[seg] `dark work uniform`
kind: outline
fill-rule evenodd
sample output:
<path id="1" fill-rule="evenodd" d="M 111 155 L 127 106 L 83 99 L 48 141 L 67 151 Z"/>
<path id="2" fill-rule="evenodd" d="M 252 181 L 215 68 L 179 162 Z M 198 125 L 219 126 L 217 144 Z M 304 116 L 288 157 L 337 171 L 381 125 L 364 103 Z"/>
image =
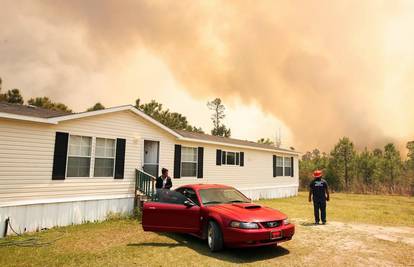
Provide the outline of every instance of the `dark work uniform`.
<path id="1" fill-rule="evenodd" d="M 327 182 L 323 179 L 319 178 L 313 180 L 310 184 L 310 190 L 312 190 L 312 194 L 314 207 L 314 212 L 315 222 L 319 224 L 319 210 L 320 210 L 322 222 L 325 223 L 326 221 L 326 195 L 325 193 L 328 186 Z"/>
<path id="2" fill-rule="evenodd" d="M 159 176 L 156 180 L 156 189 L 170 189 L 172 186 L 172 182 L 170 177 L 167 177 L 166 179 L 166 183 L 164 187 L 164 185 L 162 176 Z"/>

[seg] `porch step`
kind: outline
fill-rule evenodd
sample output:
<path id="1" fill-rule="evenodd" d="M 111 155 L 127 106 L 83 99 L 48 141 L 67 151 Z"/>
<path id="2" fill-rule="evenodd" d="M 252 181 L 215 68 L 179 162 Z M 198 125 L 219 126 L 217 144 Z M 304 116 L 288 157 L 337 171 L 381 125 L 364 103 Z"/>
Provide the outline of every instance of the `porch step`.
<path id="1" fill-rule="evenodd" d="M 141 196 L 137 196 L 137 200 L 138 199 L 142 201 L 146 201 L 150 199 L 151 198 L 145 195 L 139 195 Z"/>
<path id="2" fill-rule="evenodd" d="M 136 200 L 136 207 L 137 207 L 141 210 L 142 210 L 144 203 L 150 200 L 151 199 L 147 196 L 143 194 L 139 195 L 137 195 Z"/>
<path id="3" fill-rule="evenodd" d="M 149 197 L 149 196 L 142 192 L 143 191 L 137 190 L 136 189 L 136 194 L 135 192 L 136 197 L 144 196 Z"/>

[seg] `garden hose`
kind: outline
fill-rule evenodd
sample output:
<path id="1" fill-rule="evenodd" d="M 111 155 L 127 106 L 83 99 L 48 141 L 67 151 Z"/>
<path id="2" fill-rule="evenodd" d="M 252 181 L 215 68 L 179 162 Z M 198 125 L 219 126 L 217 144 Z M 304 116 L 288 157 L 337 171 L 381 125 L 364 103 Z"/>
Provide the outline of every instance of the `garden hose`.
<path id="1" fill-rule="evenodd" d="M 5 239 L 0 239 L 0 247 L 14 246 L 23 247 L 39 247 L 48 246 L 52 244 L 66 236 L 66 232 L 62 233 L 58 236 L 56 238 L 50 239 L 43 238 L 39 236 L 25 236 L 16 232 L 12 226 L 10 218 L 6 218 L 6 228 L 4 232 L 5 235 L 7 235 L 7 231 L 9 227 L 14 234 L 16 234 L 16 237 L 5 237 Z"/>

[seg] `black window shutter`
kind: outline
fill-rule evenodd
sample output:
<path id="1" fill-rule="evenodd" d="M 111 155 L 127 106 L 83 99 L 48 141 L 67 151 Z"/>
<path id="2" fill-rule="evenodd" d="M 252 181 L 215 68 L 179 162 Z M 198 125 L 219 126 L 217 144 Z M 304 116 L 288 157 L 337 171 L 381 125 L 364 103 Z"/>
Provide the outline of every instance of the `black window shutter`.
<path id="1" fill-rule="evenodd" d="M 240 166 L 244 166 L 244 152 L 240 152 Z"/>
<path id="2" fill-rule="evenodd" d="M 52 180 L 63 180 L 65 179 L 65 175 L 67 160 L 67 156 L 68 140 L 69 134 L 67 133 L 60 132 L 56 132 L 55 141 L 54 154 L 53 161 Z"/>
<path id="3" fill-rule="evenodd" d="M 203 178 L 203 164 L 204 152 L 204 148 L 202 147 L 198 147 L 198 154 L 197 171 L 197 178 Z"/>
<path id="4" fill-rule="evenodd" d="M 294 157 L 291 157 L 291 177 L 294 177 Z"/>
<path id="5" fill-rule="evenodd" d="M 216 152 L 216 165 L 219 165 L 217 166 L 221 165 L 222 157 L 222 151 L 219 149 L 217 149 Z"/>
<path id="6" fill-rule="evenodd" d="M 226 151 L 222 151 L 222 165 L 226 165 Z"/>
<path id="7" fill-rule="evenodd" d="M 276 171 L 276 155 L 273 155 L 273 177 L 276 177 L 277 176 Z"/>
<path id="8" fill-rule="evenodd" d="M 236 165 L 239 165 L 240 163 L 240 154 L 238 151 L 236 154 Z"/>
<path id="9" fill-rule="evenodd" d="M 125 154 L 126 144 L 126 139 L 123 139 L 117 138 L 116 149 L 115 168 L 114 178 L 117 179 L 123 179 L 124 177 Z"/>
<path id="10" fill-rule="evenodd" d="M 175 147 L 174 156 L 174 178 L 180 178 L 181 176 L 181 145 L 177 145 L 176 143 Z"/>

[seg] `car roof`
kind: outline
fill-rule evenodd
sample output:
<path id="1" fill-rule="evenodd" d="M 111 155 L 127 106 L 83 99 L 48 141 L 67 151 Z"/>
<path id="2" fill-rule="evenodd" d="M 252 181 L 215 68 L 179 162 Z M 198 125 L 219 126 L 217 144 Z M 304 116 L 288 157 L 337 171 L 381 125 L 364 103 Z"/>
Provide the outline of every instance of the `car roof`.
<path id="1" fill-rule="evenodd" d="M 215 188 L 233 188 L 233 187 L 225 185 L 217 184 L 186 184 L 188 185 L 183 185 L 178 188 L 180 188 L 184 187 L 193 189 L 194 190 L 206 189 Z"/>

